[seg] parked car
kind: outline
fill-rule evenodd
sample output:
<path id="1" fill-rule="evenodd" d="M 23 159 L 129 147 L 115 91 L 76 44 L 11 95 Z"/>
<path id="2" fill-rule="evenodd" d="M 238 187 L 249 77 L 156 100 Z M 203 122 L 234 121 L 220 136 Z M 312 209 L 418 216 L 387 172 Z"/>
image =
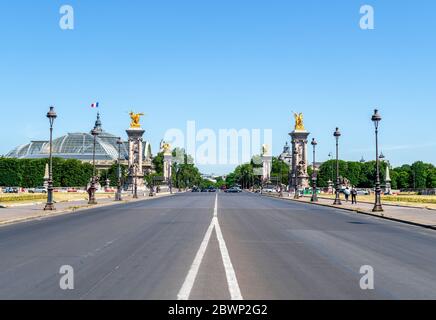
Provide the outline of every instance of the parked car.
<path id="1" fill-rule="evenodd" d="M 47 189 L 43 186 L 41 186 L 39 187 L 33 188 L 28 190 L 29 193 L 47 193 Z"/>
<path id="2" fill-rule="evenodd" d="M 6 193 L 19 193 L 19 188 L 17 187 L 6 187 L 3 192 Z"/>
<path id="3" fill-rule="evenodd" d="M 271 186 L 267 186 L 263 188 L 262 191 L 266 193 L 276 193 L 277 191 L 275 187 Z"/>
<path id="4" fill-rule="evenodd" d="M 240 193 L 243 191 L 238 187 L 232 187 L 230 188 L 225 190 L 226 193 Z"/>
<path id="5" fill-rule="evenodd" d="M 200 192 L 200 189 L 197 187 L 193 187 L 191 191 L 192 192 Z"/>
<path id="6" fill-rule="evenodd" d="M 217 191 L 216 188 L 212 187 L 209 187 L 208 190 L 208 192 L 216 192 Z"/>

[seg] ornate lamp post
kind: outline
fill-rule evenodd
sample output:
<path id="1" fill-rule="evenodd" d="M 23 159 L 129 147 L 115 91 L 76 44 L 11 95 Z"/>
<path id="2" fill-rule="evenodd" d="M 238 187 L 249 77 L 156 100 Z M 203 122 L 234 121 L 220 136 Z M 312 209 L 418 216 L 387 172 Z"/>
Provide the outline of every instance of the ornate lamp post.
<path id="1" fill-rule="evenodd" d="M 336 179 L 335 200 L 333 204 L 336 205 L 340 205 L 342 204 L 340 198 L 340 193 L 339 189 L 340 185 L 339 172 L 339 138 L 341 135 L 338 126 L 333 134 L 336 139 Z"/>
<path id="2" fill-rule="evenodd" d="M 374 123 L 375 127 L 376 149 L 376 177 L 375 198 L 375 202 L 374 207 L 372 211 L 375 212 L 382 212 L 384 211 L 382 207 L 381 200 L 381 196 L 380 175 L 380 160 L 378 148 L 378 129 L 379 123 L 382 119 L 376 108 L 371 118 L 371 119 Z"/>
<path id="3" fill-rule="evenodd" d="M 93 136 L 94 141 L 93 142 L 93 174 L 91 182 L 91 186 L 90 186 L 88 194 L 89 194 L 89 199 L 88 204 L 92 205 L 97 204 L 96 197 L 95 199 L 96 185 L 96 167 L 95 163 L 96 143 L 96 139 L 99 133 L 99 131 L 97 127 L 93 127 L 95 128 L 90 132 Z"/>
<path id="4" fill-rule="evenodd" d="M 134 164 L 134 176 L 135 174 L 134 181 L 134 187 L 133 198 L 136 199 L 138 198 L 137 187 L 137 164 Z"/>
<path id="5" fill-rule="evenodd" d="M 298 175 L 297 172 L 299 169 L 299 165 L 297 165 L 297 159 L 298 151 L 295 149 L 294 148 L 293 155 L 293 170 L 294 188 L 294 199 L 299 199 L 298 179 Z"/>
<path id="6" fill-rule="evenodd" d="M 133 167 L 134 169 L 134 183 L 133 194 L 133 198 L 136 199 L 138 198 L 137 187 L 137 181 L 138 167 L 137 163 L 138 164 L 139 151 L 138 148 L 135 148 L 134 153 L 135 162 Z"/>
<path id="7" fill-rule="evenodd" d="M 311 144 L 313 147 L 313 164 L 312 183 L 313 183 L 312 188 L 312 194 L 311 201 L 313 202 L 317 202 L 318 200 L 317 193 L 316 180 L 317 182 L 316 169 L 316 163 L 315 159 L 316 153 L 316 149 L 317 141 L 313 137 Z"/>
<path id="8" fill-rule="evenodd" d="M 44 208 L 44 210 L 56 210 L 54 205 L 53 196 L 53 182 L 52 165 L 53 167 L 52 160 L 52 136 L 54 120 L 58 117 L 55 111 L 53 106 L 50 106 L 50 108 L 46 116 L 49 120 L 50 126 L 50 132 L 49 153 L 49 175 L 47 191 L 47 202 Z"/>
<path id="9" fill-rule="evenodd" d="M 121 146 L 123 143 L 124 142 L 120 139 L 122 138 L 118 138 L 116 144 L 117 142 L 118 148 L 118 166 L 117 171 L 118 169 L 117 179 L 118 177 L 117 186 L 117 190 L 115 198 L 115 201 L 122 201 L 121 182 Z"/>

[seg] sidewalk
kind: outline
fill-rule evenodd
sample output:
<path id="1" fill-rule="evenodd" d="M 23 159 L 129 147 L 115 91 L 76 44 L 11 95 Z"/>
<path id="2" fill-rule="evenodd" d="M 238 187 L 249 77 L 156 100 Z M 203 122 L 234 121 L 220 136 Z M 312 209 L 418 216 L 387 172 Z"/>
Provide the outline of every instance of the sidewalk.
<path id="1" fill-rule="evenodd" d="M 123 194 L 123 201 L 114 201 L 114 197 L 97 199 L 98 205 L 89 205 L 86 200 L 81 200 L 66 202 L 55 203 L 56 211 L 43 211 L 45 203 L 41 203 L 4 208 L 0 208 L 0 226 L 24 221 L 33 219 L 37 219 L 52 216 L 86 210 L 87 209 L 103 207 L 131 202 L 141 201 L 151 199 L 153 199 L 170 195 L 170 192 L 161 192 L 152 197 L 147 196 L 141 196 L 137 199 L 133 199 L 131 194 Z"/>
<path id="2" fill-rule="evenodd" d="M 327 206 L 359 213 L 396 221 L 420 226 L 436 230 L 436 211 L 428 209 L 422 208 L 398 206 L 396 205 L 383 204 L 384 212 L 379 213 L 375 212 L 372 212 L 373 204 L 367 203 L 360 203 L 352 205 L 350 200 L 348 203 L 341 199 L 343 205 L 339 206 L 333 205 L 333 199 L 319 198 L 318 203 L 312 203 L 310 200 L 310 196 L 306 196 L 299 199 L 294 199 L 292 194 L 290 197 L 285 192 L 282 198 L 277 195 L 263 194 L 267 196 L 291 201 L 295 201 L 307 203 L 314 205 Z"/>

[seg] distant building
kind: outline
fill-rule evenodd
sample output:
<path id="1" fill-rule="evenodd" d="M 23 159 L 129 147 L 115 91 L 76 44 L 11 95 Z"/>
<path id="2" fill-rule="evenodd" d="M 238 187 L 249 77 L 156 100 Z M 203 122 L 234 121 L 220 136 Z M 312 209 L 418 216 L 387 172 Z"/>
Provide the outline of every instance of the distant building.
<path id="1" fill-rule="evenodd" d="M 93 150 L 94 138 L 91 133 L 76 132 L 78 133 L 69 133 L 53 140 L 53 156 L 65 159 L 76 159 L 85 162 L 92 163 L 93 159 Z M 96 151 L 95 155 L 96 163 L 96 167 L 100 169 L 108 169 L 118 158 L 118 147 L 117 143 L 118 137 L 103 130 L 99 113 L 94 126 L 102 131 L 96 138 Z M 4 156 L 8 158 L 31 159 L 49 158 L 49 141 L 32 141 L 29 143 L 15 148 Z M 144 169 L 151 168 L 152 164 L 152 156 L 150 142 L 143 143 L 143 156 L 144 154 L 143 165 Z M 127 165 L 128 161 L 128 143 L 126 140 L 121 146 L 121 162 Z"/>

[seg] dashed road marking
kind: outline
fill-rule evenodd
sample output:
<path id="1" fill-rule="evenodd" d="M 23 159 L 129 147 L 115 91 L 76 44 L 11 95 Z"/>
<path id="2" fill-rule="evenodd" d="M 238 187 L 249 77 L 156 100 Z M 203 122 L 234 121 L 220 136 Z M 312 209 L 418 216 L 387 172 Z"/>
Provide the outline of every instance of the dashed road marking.
<path id="1" fill-rule="evenodd" d="M 202 261 L 211 237 L 214 227 L 216 232 L 222 259 L 226 275 L 229 292 L 232 300 L 243 300 L 243 299 L 233 266 L 230 257 L 218 220 L 218 194 L 216 194 L 213 217 L 198 251 L 182 286 L 177 296 L 179 300 L 188 300 L 190 295 L 196 278 Z"/>

